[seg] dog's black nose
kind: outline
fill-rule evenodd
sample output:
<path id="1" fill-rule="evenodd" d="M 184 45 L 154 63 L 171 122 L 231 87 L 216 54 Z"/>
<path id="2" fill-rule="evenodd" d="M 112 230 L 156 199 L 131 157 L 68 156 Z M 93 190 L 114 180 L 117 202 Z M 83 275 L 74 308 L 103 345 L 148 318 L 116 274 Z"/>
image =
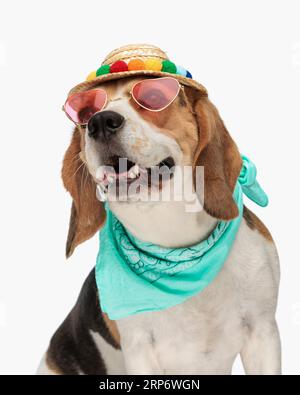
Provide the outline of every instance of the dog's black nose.
<path id="1" fill-rule="evenodd" d="M 103 111 L 97 113 L 91 117 L 88 123 L 88 132 L 89 136 L 95 139 L 108 139 L 114 134 L 123 126 L 125 118 L 117 112 L 111 111 Z"/>

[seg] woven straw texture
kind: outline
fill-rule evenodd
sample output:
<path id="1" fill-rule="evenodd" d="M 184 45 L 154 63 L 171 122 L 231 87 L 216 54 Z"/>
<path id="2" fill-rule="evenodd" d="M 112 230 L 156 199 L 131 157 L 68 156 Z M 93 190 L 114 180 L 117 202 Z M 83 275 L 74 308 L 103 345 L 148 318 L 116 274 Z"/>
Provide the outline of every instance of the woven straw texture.
<path id="1" fill-rule="evenodd" d="M 196 81 L 178 74 L 174 74 L 160 71 L 144 70 L 135 70 L 133 71 L 126 71 L 101 75 L 92 80 L 83 82 L 75 86 L 69 93 L 69 95 L 78 92 L 84 91 L 99 85 L 99 84 L 110 81 L 124 78 L 138 76 L 167 77 L 167 76 L 175 78 L 183 85 L 191 87 L 200 91 L 205 95 L 208 95 L 205 87 Z M 167 54 L 157 47 L 146 44 L 142 44 L 138 45 L 130 45 L 116 49 L 109 54 L 102 63 L 102 65 L 110 65 L 119 60 L 123 60 L 127 62 L 133 59 L 138 59 L 145 60 L 151 58 L 157 59 L 161 61 L 168 60 Z"/>

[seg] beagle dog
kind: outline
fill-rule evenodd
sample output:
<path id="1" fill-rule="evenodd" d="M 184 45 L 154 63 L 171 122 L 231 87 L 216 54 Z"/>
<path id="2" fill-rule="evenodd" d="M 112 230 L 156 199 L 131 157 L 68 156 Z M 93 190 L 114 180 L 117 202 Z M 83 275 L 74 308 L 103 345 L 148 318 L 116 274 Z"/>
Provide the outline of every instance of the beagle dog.
<path id="1" fill-rule="evenodd" d="M 244 207 L 243 218 L 231 251 L 220 273 L 207 288 L 184 302 L 165 310 L 138 314 L 113 321 L 100 309 L 98 291 L 93 270 L 85 281 L 75 306 L 53 336 L 37 374 L 70 375 L 84 374 L 97 375 L 128 374 L 177 374 L 216 375 L 230 374 L 236 357 L 240 354 L 246 374 L 281 374 L 281 351 L 279 334 L 275 318 L 280 273 L 277 252 L 271 236 L 264 224 L 248 209 Z M 184 87 L 171 105 L 162 112 L 148 112 L 130 97 L 132 86 L 146 77 L 131 77 L 120 80 L 101 83 L 109 99 L 105 110 L 95 115 L 92 132 L 90 122 L 87 127 L 76 127 L 64 158 L 62 173 L 63 182 L 73 199 L 66 252 L 68 258 L 77 246 L 92 237 L 105 223 L 105 212 L 103 204 L 96 196 L 96 188 L 99 181 L 98 169 L 114 162 L 117 158 L 127 158 L 132 163 L 148 169 L 155 165 L 204 166 L 204 210 L 195 212 L 186 212 L 186 201 L 144 201 L 130 195 L 126 201 L 112 200 L 107 196 L 111 210 L 126 229 L 139 239 L 161 246 L 175 248 L 193 245 L 207 238 L 220 220 L 229 221 L 237 216 L 237 208 L 232 194 L 241 168 L 241 156 L 216 109 L 207 97 L 191 87 Z M 107 122 L 103 122 L 103 117 L 108 117 L 111 125 L 116 125 L 114 133 L 106 133 Z"/>

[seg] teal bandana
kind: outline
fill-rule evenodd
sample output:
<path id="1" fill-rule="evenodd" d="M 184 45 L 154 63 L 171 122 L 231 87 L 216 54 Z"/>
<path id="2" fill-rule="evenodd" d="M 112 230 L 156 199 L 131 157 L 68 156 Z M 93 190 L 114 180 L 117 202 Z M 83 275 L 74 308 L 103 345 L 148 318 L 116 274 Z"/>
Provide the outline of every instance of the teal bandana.
<path id="1" fill-rule="evenodd" d="M 234 197 L 239 210 L 239 216 L 231 221 L 220 221 L 209 237 L 205 240 L 196 245 L 184 248 L 166 248 L 139 240 L 128 232 L 107 207 L 107 218 L 106 223 L 100 234 L 100 250 L 97 258 L 96 269 L 96 280 L 99 291 L 102 311 L 108 314 L 109 318 L 115 320 L 139 313 L 166 309 L 181 303 L 206 288 L 215 278 L 222 268 L 231 249 L 241 222 L 243 211 L 243 192 L 256 203 L 264 208 L 268 203 L 268 198 L 256 180 L 256 169 L 253 163 L 243 155 L 243 166 L 234 193 Z"/>

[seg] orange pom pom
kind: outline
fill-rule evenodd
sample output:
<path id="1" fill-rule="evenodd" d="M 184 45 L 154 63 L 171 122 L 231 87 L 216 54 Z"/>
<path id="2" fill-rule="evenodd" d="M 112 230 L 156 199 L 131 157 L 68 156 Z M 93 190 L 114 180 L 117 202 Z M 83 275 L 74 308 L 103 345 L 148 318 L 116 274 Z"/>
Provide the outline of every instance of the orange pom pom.
<path id="1" fill-rule="evenodd" d="M 131 71 L 141 70 L 145 70 L 145 62 L 140 59 L 132 59 L 134 60 L 130 60 L 130 62 L 128 64 L 128 70 Z"/>
<path id="2" fill-rule="evenodd" d="M 162 69 L 162 64 L 160 60 L 152 58 L 154 59 L 147 59 L 145 62 L 145 66 L 146 70 L 159 71 L 163 70 Z"/>

